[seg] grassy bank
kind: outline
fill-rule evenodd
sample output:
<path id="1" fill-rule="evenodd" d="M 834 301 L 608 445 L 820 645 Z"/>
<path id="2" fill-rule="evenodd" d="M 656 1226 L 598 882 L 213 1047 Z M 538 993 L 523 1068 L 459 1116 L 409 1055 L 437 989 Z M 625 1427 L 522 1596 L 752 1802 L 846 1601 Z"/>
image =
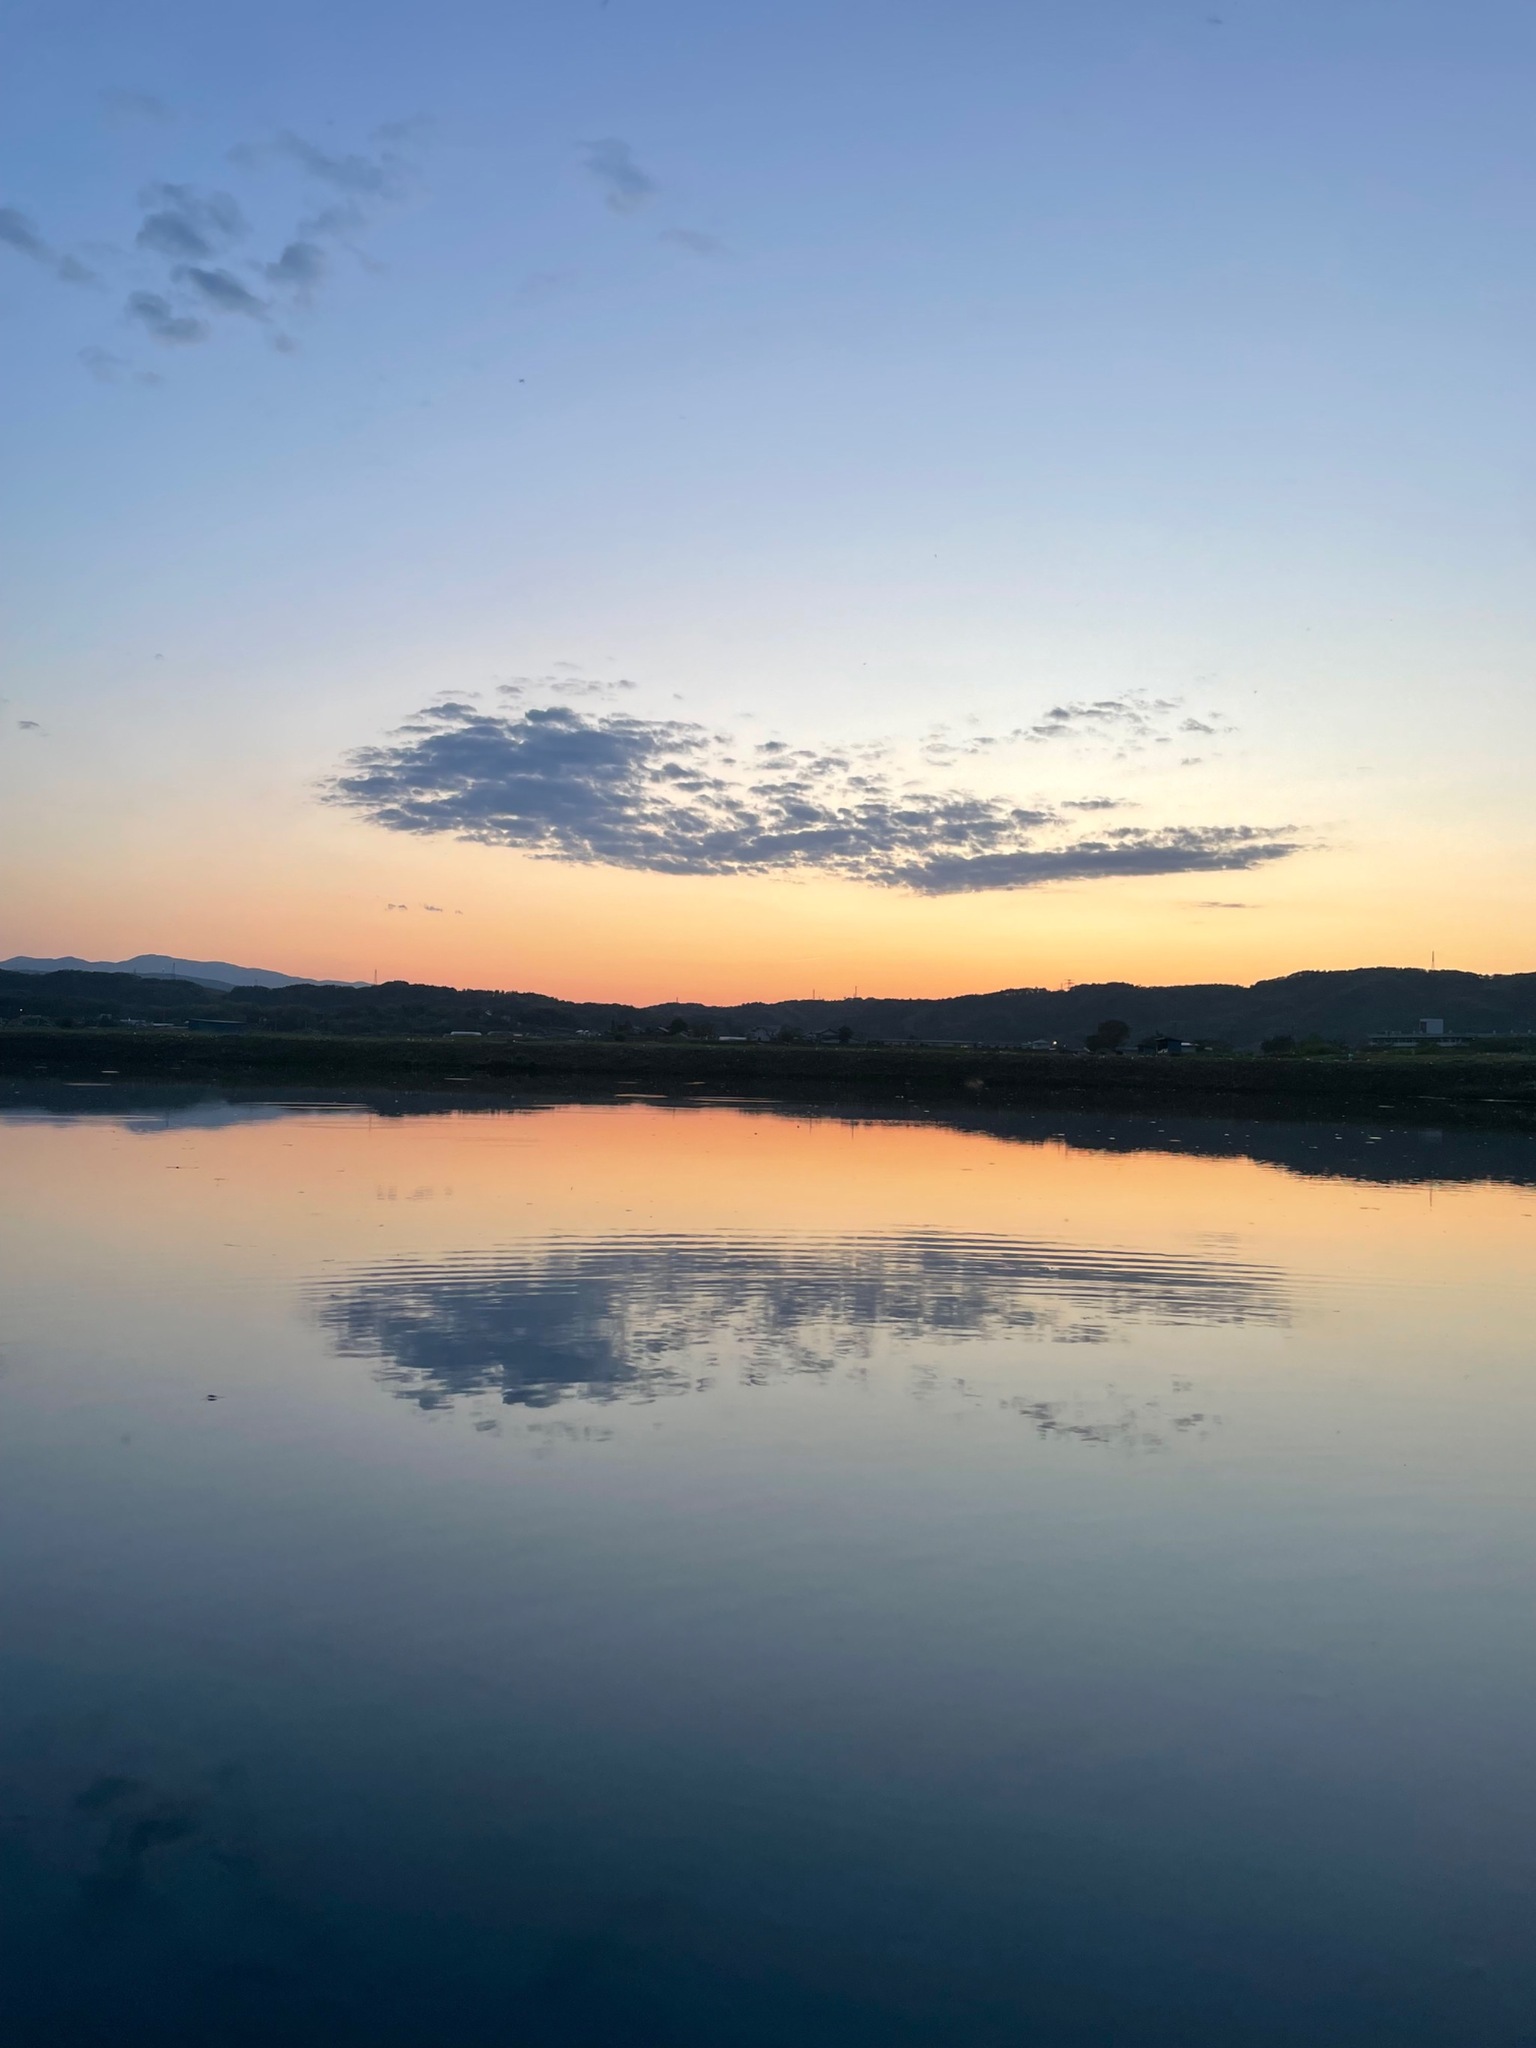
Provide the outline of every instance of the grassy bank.
<path id="1" fill-rule="evenodd" d="M 13 1082 L 42 1080 L 207 1082 L 249 1088 L 439 1088 L 602 1096 L 627 1094 L 756 1096 L 826 1102 L 883 1101 L 1026 1104 L 1128 1109 L 1146 1106 L 1199 1113 L 1404 1119 L 1420 1122 L 1536 1127 L 1536 1059 L 1506 1055 L 1456 1054 L 1304 1059 L 1201 1056 L 1132 1058 L 939 1048 L 728 1045 L 691 1041 L 520 1041 L 253 1034 L 214 1036 L 174 1030 L 0 1030 L 0 1074 Z"/>

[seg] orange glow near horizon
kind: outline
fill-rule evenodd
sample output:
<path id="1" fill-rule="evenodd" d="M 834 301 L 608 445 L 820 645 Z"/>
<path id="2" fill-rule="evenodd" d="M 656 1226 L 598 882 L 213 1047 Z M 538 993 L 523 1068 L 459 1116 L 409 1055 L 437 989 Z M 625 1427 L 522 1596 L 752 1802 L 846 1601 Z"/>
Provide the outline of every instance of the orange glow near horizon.
<path id="1" fill-rule="evenodd" d="M 51 849 L 47 873 L 33 872 L 23 914 L 13 900 L 0 937 L 3 953 L 112 959 L 152 950 L 322 978 L 402 980 L 638 1004 L 683 1000 L 717 1003 L 848 996 L 927 998 L 1013 987 L 1059 988 L 1070 982 L 1247 982 L 1300 970 L 1398 964 L 1516 973 L 1531 968 L 1527 934 L 1536 922 L 1536 881 L 1499 863 L 1496 847 L 1472 845 L 1455 871 L 1429 856 L 1306 855 L 1256 874 L 1160 877 L 939 898 L 822 879 L 683 878 L 547 862 L 454 841 L 407 841 L 295 806 L 274 846 L 261 819 L 244 811 L 222 820 L 207 799 L 169 821 L 142 822 L 110 848 L 78 842 Z M 206 850 L 189 866 L 188 834 Z"/>

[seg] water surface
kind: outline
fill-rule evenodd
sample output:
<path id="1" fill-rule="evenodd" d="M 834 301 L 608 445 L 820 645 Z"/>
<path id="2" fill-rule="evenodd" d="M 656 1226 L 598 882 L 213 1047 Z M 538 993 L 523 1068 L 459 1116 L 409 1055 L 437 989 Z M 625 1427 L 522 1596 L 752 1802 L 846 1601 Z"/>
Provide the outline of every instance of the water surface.
<path id="1" fill-rule="evenodd" d="M 0 2018 L 9 2042 L 445 2044 L 1011 2044 L 1530 2043 L 1536 2037 L 1536 1740 L 1532 1628 L 1536 1145 L 1524 1138 L 979 1114 L 957 1124 L 644 1104 L 411 1113 L 79 1089 L 12 1105 L 0 1125 Z"/>

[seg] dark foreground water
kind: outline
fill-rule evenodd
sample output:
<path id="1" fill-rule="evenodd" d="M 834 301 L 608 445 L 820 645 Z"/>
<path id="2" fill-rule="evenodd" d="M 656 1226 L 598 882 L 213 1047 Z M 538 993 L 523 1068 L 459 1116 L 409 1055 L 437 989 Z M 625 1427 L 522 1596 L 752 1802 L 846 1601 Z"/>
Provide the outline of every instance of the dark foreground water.
<path id="1" fill-rule="evenodd" d="M 1536 1144 L 1514 1140 L 1017 1117 L 959 1127 L 638 1104 L 479 1114 L 178 1102 L 84 1090 L 0 1118 L 0 2035 L 8 2048 L 248 2043 L 383 2048 L 847 2048 L 1536 2042 L 1536 1197 Z"/>

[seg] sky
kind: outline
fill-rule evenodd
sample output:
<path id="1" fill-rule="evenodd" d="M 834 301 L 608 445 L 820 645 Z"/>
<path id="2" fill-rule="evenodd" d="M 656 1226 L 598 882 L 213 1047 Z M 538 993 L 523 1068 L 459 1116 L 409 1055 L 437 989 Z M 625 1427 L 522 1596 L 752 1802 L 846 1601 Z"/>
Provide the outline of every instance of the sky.
<path id="1" fill-rule="evenodd" d="M 1365 963 L 1529 970 L 1536 895 L 1533 408 L 1536 14 L 1511 0 L 882 0 L 457 0 L 224 4 L 12 0 L 0 111 L 0 955 L 179 953 L 315 975 L 414 979 L 632 1001 L 939 993 L 1096 980 L 1230 980 Z"/>

